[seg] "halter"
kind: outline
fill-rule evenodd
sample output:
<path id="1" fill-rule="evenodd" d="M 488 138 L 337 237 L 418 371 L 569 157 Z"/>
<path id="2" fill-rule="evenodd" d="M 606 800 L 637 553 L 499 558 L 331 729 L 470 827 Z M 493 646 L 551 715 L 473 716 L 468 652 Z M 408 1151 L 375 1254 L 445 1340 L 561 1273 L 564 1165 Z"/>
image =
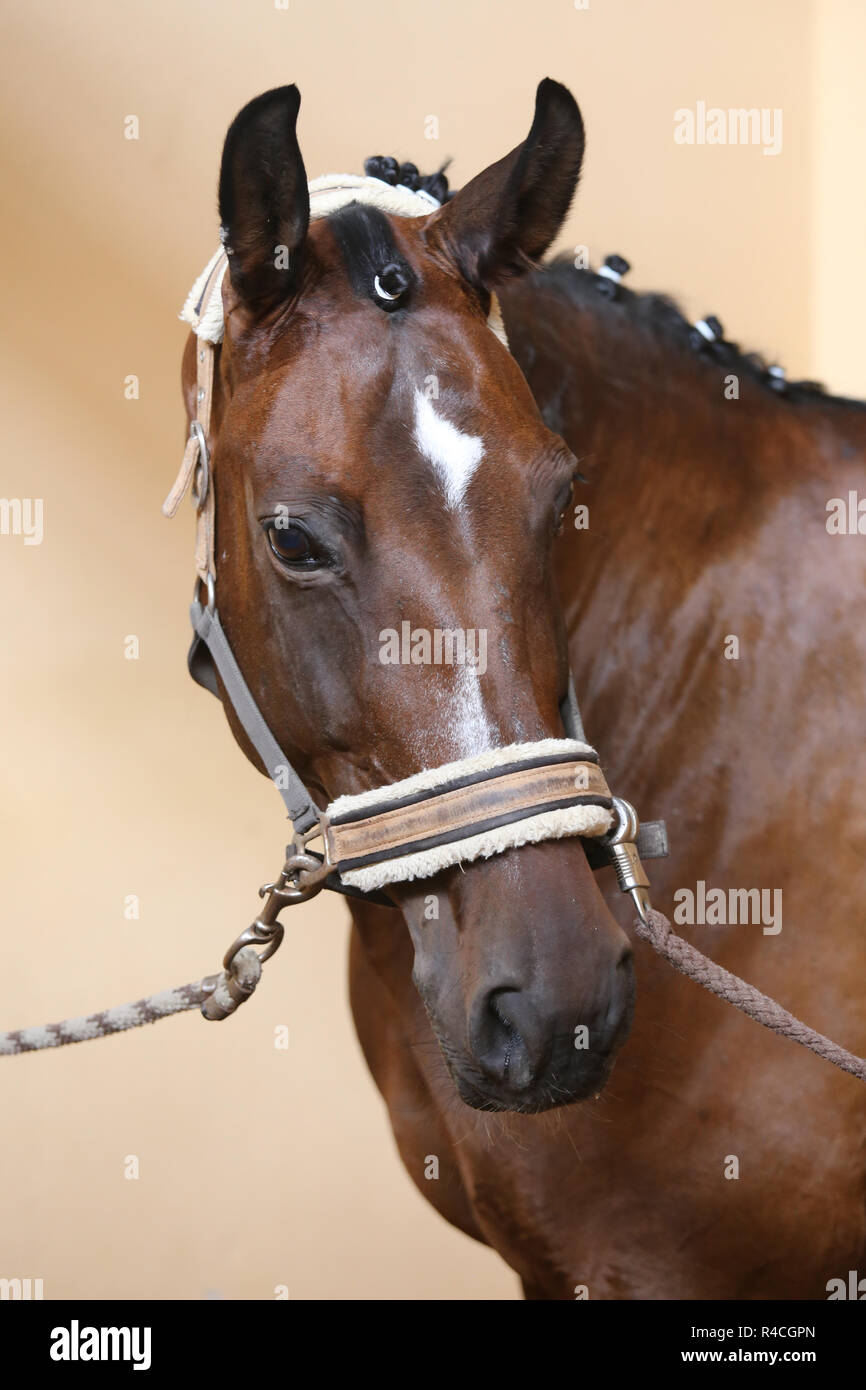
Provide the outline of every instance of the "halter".
<path id="1" fill-rule="evenodd" d="M 387 885 L 428 878 L 447 868 L 528 844 L 571 836 L 583 837 L 592 867 L 613 863 L 621 890 L 630 894 L 643 920 L 649 908 L 648 881 L 640 859 L 668 854 L 664 822 L 639 823 L 632 806 L 611 794 L 594 749 L 586 742 L 571 676 L 560 714 L 567 737 L 511 745 L 438 766 L 384 787 L 337 798 L 324 811 L 318 807 L 277 742 L 250 691 L 222 627 L 216 605 L 215 496 L 211 466 L 211 422 L 216 348 L 224 334 L 222 283 L 230 254 L 220 247 L 194 284 L 181 315 L 197 335 L 196 409 L 179 474 L 162 510 L 172 517 L 190 489 L 197 514 L 195 560 L 197 579 L 190 615 L 194 634 L 187 664 L 193 679 L 219 697 L 221 689 L 284 801 L 294 834 L 279 878 L 262 889 L 267 904 L 251 927 L 236 940 L 223 962 L 229 972 L 244 946 L 264 945 L 261 961 L 272 955 L 283 935 L 277 916 L 284 906 L 311 898 L 324 888 L 393 907 L 382 891 Z M 315 221 L 353 202 L 367 203 L 396 216 L 424 216 L 441 206 L 431 195 L 363 176 L 329 175 L 310 182 L 310 217 Z M 493 296 L 488 321 L 491 330 L 508 347 L 499 304 Z M 218 1002 L 213 997 L 202 1006 L 206 1016 L 217 1017 Z"/>

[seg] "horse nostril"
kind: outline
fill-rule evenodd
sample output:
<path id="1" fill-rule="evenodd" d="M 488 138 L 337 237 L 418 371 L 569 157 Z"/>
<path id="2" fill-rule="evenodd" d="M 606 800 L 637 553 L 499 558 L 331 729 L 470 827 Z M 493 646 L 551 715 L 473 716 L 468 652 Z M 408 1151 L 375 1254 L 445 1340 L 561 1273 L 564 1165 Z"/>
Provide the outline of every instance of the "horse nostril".
<path id="1" fill-rule="evenodd" d="M 472 1050 L 481 1068 L 489 1078 L 512 1089 L 523 1090 L 530 1086 L 545 1066 L 550 1048 L 549 1039 L 544 1037 L 539 1016 L 528 994 L 524 991 L 508 987 L 501 987 L 491 991 L 479 1002 L 471 1028 Z"/>

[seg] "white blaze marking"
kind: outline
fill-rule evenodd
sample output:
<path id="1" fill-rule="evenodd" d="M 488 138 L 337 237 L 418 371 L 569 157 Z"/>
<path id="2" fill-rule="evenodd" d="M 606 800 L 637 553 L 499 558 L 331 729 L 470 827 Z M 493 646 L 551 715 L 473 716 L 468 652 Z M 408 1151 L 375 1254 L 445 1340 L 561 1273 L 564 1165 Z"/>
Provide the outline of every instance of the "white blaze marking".
<path id="1" fill-rule="evenodd" d="M 462 502 L 467 488 L 484 455 L 482 439 L 463 432 L 436 411 L 430 399 L 421 390 L 416 390 L 414 440 L 419 450 L 434 466 L 449 510 L 456 511 Z M 454 684 L 440 716 L 440 727 L 446 745 L 454 749 L 452 756 L 463 757 L 486 751 L 491 745 L 491 728 L 485 712 L 478 670 L 469 663 L 455 667 Z M 437 702 L 442 703 L 442 691 Z"/>
<path id="2" fill-rule="evenodd" d="M 492 728 L 486 715 L 478 670 L 469 664 L 450 668 L 440 668 L 443 679 L 431 687 L 429 697 L 435 732 L 434 746 L 437 753 L 432 757 L 430 739 L 425 733 L 419 733 L 413 741 L 420 767 L 429 767 L 436 761 L 448 761 L 487 751 L 494 745 Z"/>
<path id="3" fill-rule="evenodd" d="M 434 466 L 443 488 L 448 508 L 455 511 L 462 501 L 471 478 L 482 460 L 484 452 L 481 438 L 463 433 L 449 421 L 436 412 L 429 398 L 417 389 L 415 395 L 415 420 L 414 437 L 417 447 Z"/>
<path id="4" fill-rule="evenodd" d="M 465 665 L 458 668 L 458 692 L 456 737 L 460 751 L 459 756 L 466 757 L 489 750 L 491 732 L 484 708 L 478 671 L 473 666 Z"/>

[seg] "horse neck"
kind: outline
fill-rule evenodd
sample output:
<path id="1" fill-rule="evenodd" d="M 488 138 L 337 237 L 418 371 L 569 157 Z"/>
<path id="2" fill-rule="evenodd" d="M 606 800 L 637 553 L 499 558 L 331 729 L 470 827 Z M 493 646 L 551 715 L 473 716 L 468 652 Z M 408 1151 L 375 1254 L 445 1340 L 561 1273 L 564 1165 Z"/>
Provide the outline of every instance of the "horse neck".
<path id="1" fill-rule="evenodd" d="M 709 748 L 747 718 L 760 730 L 770 720 L 780 745 L 798 735 L 795 711 L 779 713 L 772 681 L 749 683 L 749 711 L 733 690 L 725 696 L 723 647 L 728 634 L 736 634 L 757 670 L 784 670 L 793 683 L 803 679 L 809 653 L 823 645 L 826 660 L 855 683 L 866 678 L 866 642 L 859 633 L 854 605 L 839 605 L 838 593 L 861 593 L 866 579 L 863 542 L 826 535 L 827 500 L 866 488 L 866 409 L 808 393 L 776 394 L 742 359 L 720 367 L 635 303 L 610 303 L 591 290 L 587 276 L 571 294 L 567 277 L 541 273 L 512 287 L 502 299 L 511 344 L 549 426 L 561 433 L 580 460 L 589 486 L 577 486 L 574 503 L 588 506 L 588 529 L 566 528 L 557 552 L 557 571 L 575 673 L 592 739 L 603 740 L 614 762 L 637 754 L 625 731 L 632 729 L 635 743 L 651 723 L 657 750 L 679 702 L 702 713 L 704 725 L 692 733 Z"/>
<path id="2" fill-rule="evenodd" d="M 749 361 L 737 353 L 730 365 L 711 360 L 688 345 L 688 327 L 671 304 L 656 294 L 611 301 L 598 294 L 596 277 L 559 266 L 518 283 L 503 295 L 512 349 L 525 372 L 547 423 L 564 436 L 577 455 L 598 504 L 619 494 L 620 518 L 638 494 L 642 505 L 665 509 L 674 497 L 681 517 L 692 501 L 697 515 L 730 506 L 738 496 L 782 489 L 791 495 L 822 473 L 823 465 L 866 453 L 866 409 L 863 404 L 840 402 L 816 392 L 776 393 Z"/>
<path id="3" fill-rule="evenodd" d="M 590 507 L 588 537 L 602 539 L 607 550 L 628 545 L 636 565 L 653 563 L 653 539 L 675 539 L 683 562 L 736 548 L 782 503 L 823 526 L 826 501 L 849 485 L 863 487 L 863 463 L 866 458 L 866 409 L 862 404 L 841 402 L 814 392 L 775 393 L 742 356 L 723 366 L 690 349 L 684 332 L 673 329 L 674 308 L 657 296 L 631 297 L 627 305 L 606 300 L 593 288 L 594 276 L 560 271 L 537 274 L 511 288 L 503 298 L 510 341 L 547 423 L 564 437 L 577 456 L 589 486 L 576 488 L 575 503 Z M 580 582 L 592 583 L 586 564 Z"/>

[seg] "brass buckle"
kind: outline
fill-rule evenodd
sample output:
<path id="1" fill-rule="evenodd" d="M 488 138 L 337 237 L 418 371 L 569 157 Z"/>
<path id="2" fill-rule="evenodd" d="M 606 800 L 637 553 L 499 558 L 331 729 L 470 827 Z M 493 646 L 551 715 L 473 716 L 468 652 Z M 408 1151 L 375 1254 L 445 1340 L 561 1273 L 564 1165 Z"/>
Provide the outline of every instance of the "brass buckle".
<path id="1" fill-rule="evenodd" d="M 204 432 L 201 422 L 197 419 L 190 422 L 190 437 L 196 439 L 198 447 L 198 457 L 193 472 L 190 489 L 191 498 L 196 511 L 201 511 L 206 499 L 210 484 L 210 466 L 209 453 Z"/>

